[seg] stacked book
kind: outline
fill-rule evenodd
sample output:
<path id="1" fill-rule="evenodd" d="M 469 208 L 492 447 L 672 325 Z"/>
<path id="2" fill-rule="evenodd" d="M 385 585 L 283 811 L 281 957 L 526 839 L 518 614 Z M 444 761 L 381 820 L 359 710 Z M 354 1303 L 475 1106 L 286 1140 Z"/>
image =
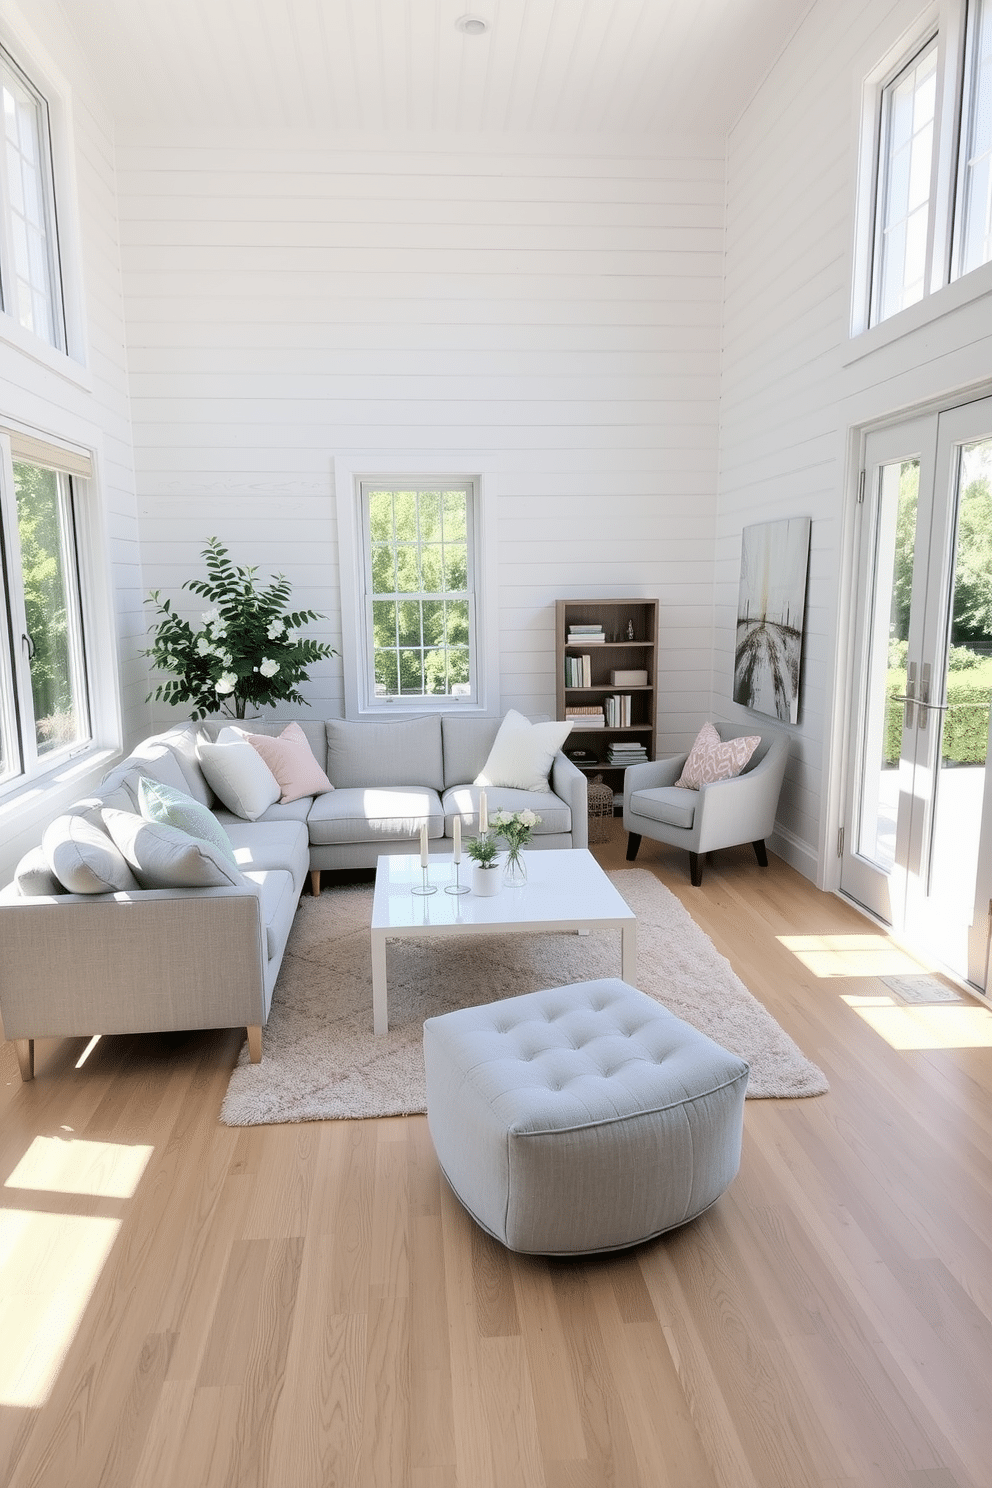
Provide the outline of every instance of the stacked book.
<path id="1" fill-rule="evenodd" d="M 566 687 L 591 687 L 591 657 L 587 655 L 571 656 L 566 655 L 564 659 L 564 679 Z"/>
<path id="2" fill-rule="evenodd" d="M 580 645 L 605 643 L 605 632 L 601 623 L 594 623 L 590 624 L 569 624 L 567 645 Z"/>
<path id="3" fill-rule="evenodd" d="M 566 720 L 571 721 L 575 729 L 580 730 L 605 727 L 606 722 L 602 708 L 595 706 L 566 707 L 565 712 Z"/>
<path id="4" fill-rule="evenodd" d="M 609 744 L 607 754 L 608 764 L 624 766 L 648 761 L 647 752 L 643 744 L 631 742 L 630 743 L 614 741 Z"/>
<path id="5" fill-rule="evenodd" d="M 631 694 L 617 694 L 605 697 L 603 707 L 607 725 L 611 727 L 626 727 L 631 725 Z"/>

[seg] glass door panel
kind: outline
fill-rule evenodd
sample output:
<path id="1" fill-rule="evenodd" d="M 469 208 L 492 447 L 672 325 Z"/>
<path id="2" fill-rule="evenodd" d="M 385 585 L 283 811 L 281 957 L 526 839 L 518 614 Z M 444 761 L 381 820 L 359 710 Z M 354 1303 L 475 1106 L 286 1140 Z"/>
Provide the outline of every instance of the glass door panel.
<path id="1" fill-rule="evenodd" d="M 856 622 L 856 702 L 852 712 L 852 761 L 843 849 L 841 888 L 961 976 L 984 990 L 988 977 L 990 915 L 984 912 L 992 891 L 992 791 L 987 789 L 992 688 L 992 400 L 984 400 L 873 434 L 866 441 L 866 488 L 856 580 L 859 601 Z"/>

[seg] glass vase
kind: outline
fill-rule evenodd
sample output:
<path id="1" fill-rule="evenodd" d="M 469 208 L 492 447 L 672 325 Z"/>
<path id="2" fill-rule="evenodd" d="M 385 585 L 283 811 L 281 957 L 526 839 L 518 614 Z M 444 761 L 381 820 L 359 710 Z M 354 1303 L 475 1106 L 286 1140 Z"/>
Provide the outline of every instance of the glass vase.
<path id="1" fill-rule="evenodd" d="M 522 849 L 518 847 L 509 849 L 504 868 L 504 884 L 508 887 L 524 886 L 527 882 L 527 871 Z"/>

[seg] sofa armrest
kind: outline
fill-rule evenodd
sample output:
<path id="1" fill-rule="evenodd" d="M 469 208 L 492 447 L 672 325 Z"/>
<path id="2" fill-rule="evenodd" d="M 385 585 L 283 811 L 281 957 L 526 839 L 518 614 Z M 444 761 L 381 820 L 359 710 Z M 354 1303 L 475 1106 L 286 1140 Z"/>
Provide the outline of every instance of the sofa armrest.
<path id="1" fill-rule="evenodd" d="M 550 783 L 552 791 L 569 805 L 571 817 L 572 848 L 587 848 L 588 842 L 587 777 L 559 750 L 553 759 Z"/>
<path id="2" fill-rule="evenodd" d="M 0 943 L 5 948 L 0 976 L 0 1007 L 7 1039 L 164 1031 L 263 1024 L 265 951 L 259 899 L 251 888 L 146 891 L 92 896 L 69 895 L 5 898 L 0 903 Z"/>

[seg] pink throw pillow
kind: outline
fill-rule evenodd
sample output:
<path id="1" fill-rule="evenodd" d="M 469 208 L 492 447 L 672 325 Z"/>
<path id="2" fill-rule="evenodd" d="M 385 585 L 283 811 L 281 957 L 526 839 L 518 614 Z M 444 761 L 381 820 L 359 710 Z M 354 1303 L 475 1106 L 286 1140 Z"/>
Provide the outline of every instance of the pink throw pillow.
<path id="1" fill-rule="evenodd" d="M 701 785 L 738 776 L 745 767 L 760 742 L 760 736 L 745 736 L 723 741 L 712 723 L 706 723 L 699 731 L 676 785 L 688 789 L 699 789 Z"/>
<path id="2" fill-rule="evenodd" d="M 275 777 L 281 789 L 280 802 L 286 803 L 311 795 L 324 793 L 334 788 L 324 771 L 317 762 L 304 732 L 298 723 L 289 723 L 279 736 L 262 735 L 249 733 L 245 736 Z"/>

